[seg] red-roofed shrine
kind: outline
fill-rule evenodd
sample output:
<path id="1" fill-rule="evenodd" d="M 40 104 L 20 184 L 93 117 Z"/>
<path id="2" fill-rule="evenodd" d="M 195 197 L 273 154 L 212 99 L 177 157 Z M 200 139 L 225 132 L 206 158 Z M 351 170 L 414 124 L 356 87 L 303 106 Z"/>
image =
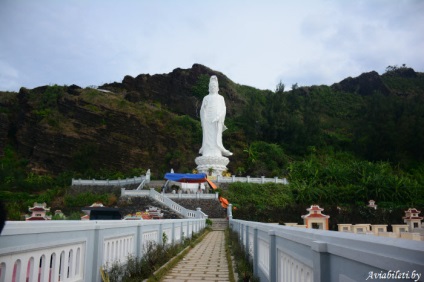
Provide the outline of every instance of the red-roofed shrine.
<path id="1" fill-rule="evenodd" d="M 51 220 L 51 216 L 47 216 L 46 213 L 50 211 L 50 208 L 48 208 L 46 203 L 39 203 L 35 202 L 33 206 L 34 207 L 29 207 L 29 211 L 31 212 L 31 216 L 26 216 L 26 221 L 43 220 Z"/>
<path id="2" fill-rule="evenodd" d="M 321 213 L 324 209 L 319 207 L 319 205 L 310 205 L 312 206 L 306 210 L 309 212 L 307 215 L 300 216 L 303 218 L 305 227 L 308 228 L 319 229 L 328 230 L 329 228 L 328 219 L 331 217 L 329 216 Z"/>

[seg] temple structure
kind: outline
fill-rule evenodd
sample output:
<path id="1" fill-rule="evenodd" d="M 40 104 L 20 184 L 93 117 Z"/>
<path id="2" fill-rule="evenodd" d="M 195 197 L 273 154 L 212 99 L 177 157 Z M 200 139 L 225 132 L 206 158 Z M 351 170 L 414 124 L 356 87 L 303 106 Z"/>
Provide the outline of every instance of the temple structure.
<path id="1" fill-rule="evenodd" d="M 377 206 L 374 200 L 369 200 L 369 205 L 368 203 L 367 207 L 372 208 L 376 210 L 377 208 Z"/>
<path id="2" fill-rule="evenodd" d="M 329 230 L 329 227 L 328 220 L 330 216 L 323 214 L 322 215 L 323 208 L 321 208 L 317 205 L 310 205 L 312 206 L 306 210 L 309 212 L 307 215 L 300 216 L 303 218 L 305 227 L 307 228 L 311 228 L 318 229 Z"/>
<path id="3" fill-rule="evenodd" d="M 403 217 L 404 223 L 408 225 L 408 228 L 411 233 L 414 229 L 421 228 L 422 228 L 422 226 L 421 221 L 422 221 L 424 217 L 419 216 L 419 215 L 421 211 L 419 211 L 415 208 L 410 208 L 406 211 L 405 212 L 405 217 Z"/>
<path id="4" fill-rule="evenodd" d="M 47 216 L 46 213 L 49 212 L 50 212 L 50 208 L 48 208 L 46 203 L 39 203 L 35 202 L 33 206 L 34 207 L 29 207 L 29 212 L 30 210 L 31 214 L 30 216 L 27 215 L 25 220 L 27 221 L 46 220 L 51 220 L 51 216 Z"/>
<path id="5" fill-rule="evenodd" d="M 405 224 L 390 224 L 392 231 L 388 231 L 389 224 L 376 224 L 363 223 L 359 224 L 345 223 L 337 223 L 339 233 L 340 232 L 345 232 L 359 234 L 381 236 L 381 237 L 398 238 L 419 241 L 424 241 L 424 229 L 422 223 L 424 217 L 420 216 L 419 217 L 420 211 L 415 208 L 410 208 L 405 211 L 405 216 L 403 219 Z M 311 207 L 307 209 L 309 213 L 300 217 L 304 220 L 304 225 L 299 225 L 295 222 L 290 222 L 284 223 L 285 226 L 294 227 L 320 229 L 329 230 L 329 216 L 321 213 L 324 210 L 317 205 L 311 205 Z M 374 201 L 372 201 L 374 205 L 367 205 L 371 208 L 375 208 L 376 206 Z"/>

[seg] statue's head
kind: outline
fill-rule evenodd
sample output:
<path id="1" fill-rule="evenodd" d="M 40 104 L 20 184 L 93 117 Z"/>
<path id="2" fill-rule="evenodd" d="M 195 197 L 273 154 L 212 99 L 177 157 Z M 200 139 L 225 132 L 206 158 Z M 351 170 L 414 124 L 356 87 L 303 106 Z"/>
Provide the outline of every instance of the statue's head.
<path id="1" fill-rule="evenodd" d="M 214 75 L 212 76 L 211 76 L 209 84 L 209 93 L 212 94 L 217 94 L 219 89 L 218 80 L 216 76 Z"/>

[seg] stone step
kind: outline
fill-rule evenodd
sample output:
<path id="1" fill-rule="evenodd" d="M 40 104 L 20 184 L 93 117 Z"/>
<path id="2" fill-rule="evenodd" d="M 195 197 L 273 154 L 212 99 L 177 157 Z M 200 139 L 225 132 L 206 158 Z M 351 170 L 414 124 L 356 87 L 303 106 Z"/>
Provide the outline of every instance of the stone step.
<path id="1" fill-rule="evenodd" d="M 228 225 L 228 220 L 224 218 L 210 218 L 210 219 L 212 222 L 212 227 L 211 225 L 212 230 L 223 230 L 227 229 Z"/>

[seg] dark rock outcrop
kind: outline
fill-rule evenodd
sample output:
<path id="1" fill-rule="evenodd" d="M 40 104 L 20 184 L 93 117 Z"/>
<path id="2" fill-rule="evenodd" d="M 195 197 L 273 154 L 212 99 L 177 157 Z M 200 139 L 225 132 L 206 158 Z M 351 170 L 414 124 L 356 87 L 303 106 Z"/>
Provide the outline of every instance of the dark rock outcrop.
<path id="1" fill-rule="evenodd" d="M 0 113 L 0 157 L 4 156 L 4 149 L 7 142 L 7 136 L 9 125 L 9 120 L 7 115 L 3 113 Z"/>
<path id="2" fill-rule="evenodd" d="M 393 76 L 405 78 L 415 78 L 419 75 L 418 74 L 414 69 L 406 67 L 392 67 L 392 69 L 389 69 L 385 74 L 384 72 L 383 76 Z"/>
<path id="3" fill-rule="evenodd" d="M 390 95 L 390 90 L 384 83 L 378 73 L 374 71 L 370 72 L 364 73 L 359 76 L 355 78 L 348 77 L 340 82 L 335 84 L 331 86 L 334 90 L 344 92 L 356 93 L 364 96 L 371 95 L 375 92 L 379 92 L 384 95 Z"/>
<path id="4" fill-rule="evenodd" d="M 32 89 L 21 88 L 15 99 L 9 100 L 13 105 L 0 106 L 16 108 L 14 114 L 0 115 L 0 148 L 4 148 L 7 138 L 13 142 L 21 157 L 29 160 L 29 168 L 36 172 L 59 173 L 65 171 L 83 171 L 104 169 L 114 171 L 128 171 L 134 168 L 152 169 L 152 173 L 160 173 L 155 177 L 161 177 L 163 172 L 171 168 L 189 170 L 195 167 L 194 160 L 201 145 L 201 130 L 198 115 L 201 103 L 202 95 L 207 95 L 207 84 L 210 75 L 217 75 L 220 80 L 220 93 L 226 97 L 228 116 L 242 103 L 233 89 L 234 83 L 222 74 L 196 63 L 191 69 L 176 69 L 169 74 L 155 75 L 142 74 L 134 78 L 126 76 L 121 83 L 106 84 L 97 89 L 83 89 L 77 85 L 65 86 L 43 86 Z M 180 115 L 189 115 L 192 120 L 180 119 Z M 199 122 L 197 127 L 193 120 Z"/>
<path id="5" fill-rule="evenodd" d="M 158 120 L 147 122 L 132 114 L 92 104 L 80 99 L 66 95 L 57 101 L 55 106 L 56 116 L 41 116 L 43 110 L 38 110 L 28 102 L 28 94 L 20 93 L 20 110 L 16 120 L 8 122 L 6 117 L 0 116 L 4 121 L 0 129 L 0 143 L 12 126 L 14 127 L 16 146 L 22 156 L 30 160 L 30 167 L 56 173 L 72 169 L 104 168 L 112 170 L 119 168 L 124 171 L 137 167 L 146 169 L 150 168 L 156 172 L 161 164 L 166 163 L 166 154 L 169 148 L 174 147 L 177 142 L 174 136 L 167 136 L 165 127 L 155 126 Z M 194 160 L 197 153 L 193 151 L 190 157 Z"/>
<path id="6" fill-rule="evenodd" d="M 115 83 L 102 85 L 102 89 L 108 89 L 112 91 L 121 90 L 125 90 L 126 94 L 124 98 L 131 102 L 148 101 L 153 101 L 160 102 L 161 106 L 170 109 L 179 114 L 184 114 L 193 117 L 198 117 L 199 112 L 203 96 L 208 94 L 206 89 L 202 97 L 194 95 L 193 89 L 198 83 L 201 76 L 209 77 L 212 75 L 217 75 L 220 85 L 220 94 L 225 97 L 227 105 L 227 113 L 230 117 L 234 112 L 236 108 L 236 104 L 240 102 L 239 98 L 231 86 L 233 83 L 223 74 L 199 64 L 194 64 L 191 69 L 182 69 L 178 68 L 167 74 L 158 74 L 154 75 L 144 74 L 138 75 L 137 77 L 125 76 L 121 84 Z"/>
<path id="7" fill-rule="evenodd" d="M 232 119 L 229 127 L 233 129 L 225 132 L 235 153 L 228 167 L 233 173 L 239 167 L 243 167 L 245 158 L 243 151 L 249 142 L 267 135 L 262 133 L 280 127 L 275 125 L 281 122 L 272 111 L 269 117 L 266 113 L 273 102 L 280 111 L 287 110 L 279 104 L 281 95 L 274 95 L 269 91 L 261 91 L 250 87 L 237 85 L 221 73 L 195 63 L 190 69 L 176 69 L 170 73 L 153 75 L 142 74 L 135 77 L 125 76 L 121 83 L 117 82 L 102 85 L 99 89 L 83 88 L 76 85 L 66 86 L 43 86 L 32 89 L 21 88 L 19 93 L 0 92 L 0 157 L 4 152 L 4 148 L 9 143 L 20 159 L 26 160 L 31 171 L 55 174 L 66 171 L 79 172 L 87 174 L 101 170 L 117 171 L 127 173 L 135 168 L 152 169 L 152 179 L 162 179 L 164 173 L 172 168 L 176 171 L 187 172 L 195 168 L 194 159 L 198 156 L 202 135 L 199 116 L 199 111 L 203 97 L 208 94 L 208 84 L 210 75 L 218 75 L 220 92 L 225 98 L 227 109 L 227 117 Z M 400 89 L 388 88 L 385 83 L 391 80 L 383 76 L 391 74 L 399 77 L 411 78 L 424 75 L 406 67 L 380 76 L 375 72 L 365 73 L 355 78 L 348 78 L 331 86 L 334 90 L 362 95 L 371 95 L 376 92 L 388 95 L 408 96 L 409 93 L 416 91 L 414 87 L 405 90 L 401 83 Z M 293 91 L 300 96 L 308 96 L 314 87 L 301 87 Z M 291 138 L 285 139 L 270 134 L 269 140 L 279 143 L 290 142 Z M 255 130 L 251 128 L 257 115 Z M 257 113 L 250 114 L 251 109 L 258 109 Z M 279 136 L 292 130 L 284 129 Z"/>

